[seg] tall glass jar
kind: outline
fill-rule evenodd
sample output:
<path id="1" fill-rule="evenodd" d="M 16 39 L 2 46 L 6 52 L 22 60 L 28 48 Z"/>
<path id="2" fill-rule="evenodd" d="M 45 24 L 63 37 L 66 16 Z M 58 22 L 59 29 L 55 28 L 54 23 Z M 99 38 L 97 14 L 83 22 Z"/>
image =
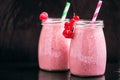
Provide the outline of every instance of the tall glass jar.
<path id="1" fill-rule="evenodd" d="M 69 51 L 70 43 L 70 39 L 63 38 L 65 37 L 62 34 L 62 33 L 64 29 L 64 22 L 68 20 L 66 19 L 65 21 L 61 21 L 61 19 L 57 18 L 51 18 L 47 20 L 43 22 L 42 23 L 42 27 L 43 25 L 42 30 L 40 36 L 38 48 L 38 52 L 39 66 L 40 68 L 48 71 L 61 71 L 68 70 L 69 68 L 69 61 L 68 63 L 69 59 L 68 61 Z"/>
<path id="2" fill-rule="evenodd" d="M 74 30 L 74 36 L 72 40 L 71 39 L 70 50 L 70 70 L 71 74 L 79 76 L 96 76 L 103 75 L 105 73 L 106 61 L 106 44 L 104 35 L 103 30 L 104 24 L 103 26 L 103 21 L 95 21 L 93 24 L 86 20 L 82 20 L 77 22 L 76 22 L 74 26 L 75 27 Z"/>

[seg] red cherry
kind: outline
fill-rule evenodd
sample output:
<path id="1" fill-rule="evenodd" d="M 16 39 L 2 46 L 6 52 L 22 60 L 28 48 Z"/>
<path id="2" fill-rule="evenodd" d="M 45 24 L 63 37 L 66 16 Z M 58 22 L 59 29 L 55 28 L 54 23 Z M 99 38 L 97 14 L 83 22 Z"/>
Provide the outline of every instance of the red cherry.
<path id="1" fill-rule="evenodd" d="M 43 12 L 39 15 L 39 19 L 42 20 L 47 20 L 48 18 L 48 13 L 47 12 Z"/>
<path id="2" fill-rule="evenodd" d="M 78 17 L 77 15 L 73 17 L 76 21 L 80 20 L 79 15 Z"/>

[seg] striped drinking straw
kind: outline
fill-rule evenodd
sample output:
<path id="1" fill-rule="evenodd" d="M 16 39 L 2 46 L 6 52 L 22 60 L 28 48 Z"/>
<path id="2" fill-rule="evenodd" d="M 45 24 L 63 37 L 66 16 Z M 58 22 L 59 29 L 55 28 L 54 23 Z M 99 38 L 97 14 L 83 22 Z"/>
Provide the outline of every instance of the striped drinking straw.
<path id="1" fill-rule="evenodd" d="M 102 4 L 102 0 L 99 0 L 98 5 L 97 3 L 96 9 L 93 16 L 92 21 L 92 22 L 96 21 L 96 19 L 98 15 Z"/>
<path id="2" fill-rule="evenodd" d="M 66 17 L 70 6 L 70 2 L 66 2 L 65 8 L 62 14 L 62 16 L 61 20 L 65 20 Z"/>

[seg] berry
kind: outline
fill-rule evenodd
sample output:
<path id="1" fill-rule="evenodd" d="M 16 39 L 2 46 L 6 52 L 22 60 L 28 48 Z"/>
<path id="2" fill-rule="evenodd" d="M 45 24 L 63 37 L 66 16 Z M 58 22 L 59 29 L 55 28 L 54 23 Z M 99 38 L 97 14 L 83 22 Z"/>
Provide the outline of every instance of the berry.
<path id="1" fill-rule="evenodd" d="M 65 22 L 64 27 L 64 29 L 68 30 L 69 28 L 68 29 L 69 23 L 70 22 Z"/>
<path id="2" fill-rule="evenodd" d="M 64 30 L 63 33 L 64 37 L 67 38 L 73 38 L 73 32 L 70 30 Z"/>
<path id="3" fill-rule="evenodd" d="M 69 26 L 73 27 L 73 24 L 75 24 L 71 22 L 70 21 Z"/>
<path id="4" fill-rule="evenodd" d="M 64 27 L 64 29 L 63 34 L 65 38 L 73 38 L 73 33 L 74 27 L 73 26 L 76 21 L 80 20 L 79 16 L 74 16 L 72 19 L 71 18 L 69 22 L 65 22 Z"/>
<path id="5" fill-rule="evenodd" d="M 72 26 L 68 26 L 69 30 L 73 31 L 74 27 Z"/>
<path id="6" fill-rule="evenodd" d="M 47 12 L 43 12 L 39 15 L 39 19 L 42 20 L 47 20 L 48 18 L 48 13 Z"/>
<path id="7" fill-rule="evenodd" d="M 70 23 L 74 23 L 76 21 L 73 17 L 71 20 L 70 18 Z"/>
<path id="8" fill-rule="evenodd" d="M 65 22 L 65 26 L 69 26 L 69 22 Z"/>
<path id="9" fill-rule="evenodd" d="M 80 20 L 79 15 L 78 17 L 77 15 L 73 17 L 76 21 Z"/>
<path id="10" fill-rule="evenodd" d="M 68 30 L 73 30 L 73 24 L 72 23 L 66 22 L 64 26 L 65 29 Z"/>
<path id="11" fill-rule="evenodd" d="M 67 34 L 67 30 L 64 30 L 63 33 L 64 37 L 67 38 L 70 36 Z"/>

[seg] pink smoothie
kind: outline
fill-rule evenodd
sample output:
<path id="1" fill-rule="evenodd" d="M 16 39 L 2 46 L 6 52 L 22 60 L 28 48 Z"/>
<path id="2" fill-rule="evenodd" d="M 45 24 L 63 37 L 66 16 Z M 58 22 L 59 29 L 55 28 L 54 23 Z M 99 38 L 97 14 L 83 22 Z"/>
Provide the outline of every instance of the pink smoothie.
<path id="1" fill-rule="evenodd" d="M 78 25 L 77 25 L 74 32 L 74 36 L 72 40 L 71 39 L 70 52 L 70 70 L 72 74 L 80 76 L 92 76 L 103 75 L 105 71 L 106 61 L 106 47 L 105 40 L 103 32 L 103 29 L 100 27 L 89 26 L 85 27 L 81 27 Z"/>
<path id="2" fill-rule="evenodd" d="M 39 41 L 38 55 L 39 63 L 39 67 L 42 69 L 51 71 L 58 70 L 56 71 L 63 70 L 67 70 L 69 69 L 69 65 L 67 64 L 69 64 L 68 60 L 69 62 L 68 58 L 69 52 L 70 39 L 63 38 L 65 37 L 62 34 L 64 27 L 64 23 L 59 23 L 61 22 L 53 23 L 54 22 L 48 24 L 48 23 L 43 24 L 43 25 Z"/>

